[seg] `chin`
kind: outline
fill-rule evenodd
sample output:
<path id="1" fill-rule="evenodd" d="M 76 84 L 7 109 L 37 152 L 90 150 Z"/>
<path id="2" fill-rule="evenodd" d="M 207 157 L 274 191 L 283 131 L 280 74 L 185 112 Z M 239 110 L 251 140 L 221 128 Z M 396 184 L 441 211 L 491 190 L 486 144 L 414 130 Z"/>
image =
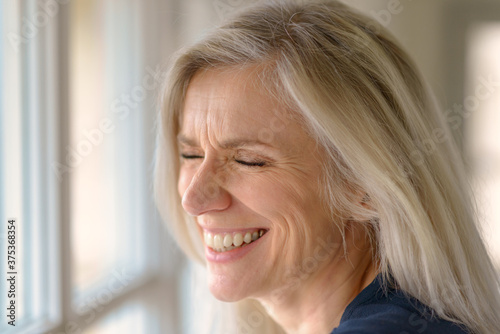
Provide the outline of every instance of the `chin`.
<path id="1" fill-rule="evenodd" d="M 251 297 L 250 287 L 245 281 L 244 277 L 230 277 L 227 275 L 213 274 L 209 268 L 208 285 L 209 289 L 212 295 L 217 299 L 224 302 L 236 302 Z"/>

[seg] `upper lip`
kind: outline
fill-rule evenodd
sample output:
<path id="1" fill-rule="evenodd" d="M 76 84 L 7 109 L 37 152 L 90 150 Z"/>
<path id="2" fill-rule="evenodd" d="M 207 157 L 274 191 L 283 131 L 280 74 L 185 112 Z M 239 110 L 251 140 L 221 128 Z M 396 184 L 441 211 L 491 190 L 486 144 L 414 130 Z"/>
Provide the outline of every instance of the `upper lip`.
<path id="1" fill-rule="evenodd" d="M 257 230 L 264 230 L 268 232 L 269 228 L 261 227 L 226 227 L 228 228 L 222 227 L 207 227 L 200 224 L 198 224 L 198 225 L 202 231 L 209 233 L 215 234 L 224 233 L 249 232 Z"/>

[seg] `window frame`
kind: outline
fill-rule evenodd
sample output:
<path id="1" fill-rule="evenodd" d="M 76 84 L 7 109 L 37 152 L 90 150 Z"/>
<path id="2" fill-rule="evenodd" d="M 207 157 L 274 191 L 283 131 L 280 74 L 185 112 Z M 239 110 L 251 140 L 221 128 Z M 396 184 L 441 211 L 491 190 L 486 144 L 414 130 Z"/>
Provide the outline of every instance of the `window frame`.
<path id="1" fill-rule="evenodd" d="M 43 309 L 39 309 L 40 319 L 20 327 L 16 325 L 9 333 L 77 333 L 97 323 L 131 301 L 142 300 L 153 303 L 161 303 L 155 295 L 161 290 L 173 297 L 163 302 L 173 311 L 177 300 L 177 280 L 175 275 L 180 262 L 178 258 L 162 261 L 160 254 L 175 255 L 170 244 L 165 245 L 165 232 L 160 224 L 151 196 L 143 201 L 148 216 L 143 219 L 150 222 L 146 227 L 147 253 L 156 254 L 149 256 L 146 271 L 120 292 L 114 294 L 110 302 L 100 306 L 98 311 L 91 308 L 78 314 L 74 307 L 75 300 L 72 285 L 71 232 L 71 181 L 66 173 L 59 179 L 54 168 L 54 162 L 64 162 L 70 137 L 71 106 L 70 101 L 70 35 L 71 3 L 67 0 L 56 0 L 57 10 L 27 43 L 21 45 L 19 55 L 23 55 L 23 63 L 20 67 L 22 81 L 30 84 L 34 90 L 19 87 L 22 101 L 18 116 L 24 124 L 32 115 L 37 116 L 22 127 L 21 133 L 32 149 L 20 154 L 29 156 L 22 162 L 35 161 L 40 168 L 24 167 L 25 171 L 38 174 L 33 179 L 37 189 L 33 197 L 36 202 L 37 212 L 27 208 L 29 214 L 37 219 L 38 223 L 29 238 L 35 238 L 40 251 L 21 255 L 42 273 L 35 281 L 42 296 Z M 169 22 L 175 15 L 174 10 L 167 10 L 173 1 L 146 0 L 142 4 L 134 3 L 143 19 L 148 14 L 153 14 L 155 22 L 150 28 L 145 21 L 139 32 L 141 38 L 148 41 L 144 49 L 153 50 L 152 54 L 139 55 L 140 65 L 157 64 L 173 49 L 173 43 L 159 44 L 144 37 L 153 31 L 155 37 L 164 37 L 164 31 L 169 31 Z M 150 158 L 154 150 L 154 137 L 151 126 L 154 122 L 155 113 L 148 97 L 141 108 L 151 111 L 138 126 L 148 137 L 145 141 L 153 146 L 142 155 Z M 29 17 L 46 2 L 42 0 L 28 0 L 20 4 L 11 5 L 20 8 L 18 22 L 19 30 L 23 18 Z M 171 315 L 158 314 L 158 324 L 148 324 L 153 332 L 161 333 L 160 327 L 176 328 L 176 315 L 174 311 Z M 17 304 L 22 303 L 28 308 L 32 295 L 26 290 L 24 300 L 17 300 Z M 141 189 L 147 194 L 151 187 L 149 180 L 141 180 Z M 147 170 L 152 162 L 146 161 L 141 166 L 141 171 Z M 32 191 L 32 184 L 26 183 L 24 191 Z M 167 20 L 159 20 L 162 14 L 168 14 Z M 31 134 L 32 127 L 38 130 Z M 32 151 L 36 151 L 35 156 L 31 157 Z"/>

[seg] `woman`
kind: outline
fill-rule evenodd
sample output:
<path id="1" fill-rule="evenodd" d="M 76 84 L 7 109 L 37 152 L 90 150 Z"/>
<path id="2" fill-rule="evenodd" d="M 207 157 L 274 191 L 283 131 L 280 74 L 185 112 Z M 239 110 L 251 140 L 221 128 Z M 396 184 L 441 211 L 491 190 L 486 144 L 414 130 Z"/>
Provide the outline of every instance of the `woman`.
<path id="1" fill-rule="evenodd" d="M 206 265 L 209 290 L 219 300 L 233 302 L 238 314 L 231 317 L 240 333 L 500 333 L 500 306 L 499 281 L 476 227 L 460 158 L 446 124 L 410 60 L 384 29 L 337 1 L 319 3 L 273 3 L 246 10 L 191 47 L 181 51 L 173 63 L 164 92 L 159 127 L 155 189 L 158 206 L 183 251 Z"/>

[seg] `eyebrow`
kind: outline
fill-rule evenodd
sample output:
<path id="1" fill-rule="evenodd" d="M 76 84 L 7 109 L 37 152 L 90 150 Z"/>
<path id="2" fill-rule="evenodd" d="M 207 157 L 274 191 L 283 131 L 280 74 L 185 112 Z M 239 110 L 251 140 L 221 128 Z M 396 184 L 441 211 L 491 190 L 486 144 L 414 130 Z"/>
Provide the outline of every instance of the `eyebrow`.
<path id="1" fill-rule="evenodd" d="M 251 146 L 261 146 L 269 148 L 276 148 L 268 143 L 253 139 L 237 138 L 226 140 L 218 144 L 221 148 L 226 149 L 233 149 Z M 196 146 L 199 144 L 194 139 L 187 137 L 180 133 L 177 137 L 178 142 L 182 144 L 189 146 Z"/>

